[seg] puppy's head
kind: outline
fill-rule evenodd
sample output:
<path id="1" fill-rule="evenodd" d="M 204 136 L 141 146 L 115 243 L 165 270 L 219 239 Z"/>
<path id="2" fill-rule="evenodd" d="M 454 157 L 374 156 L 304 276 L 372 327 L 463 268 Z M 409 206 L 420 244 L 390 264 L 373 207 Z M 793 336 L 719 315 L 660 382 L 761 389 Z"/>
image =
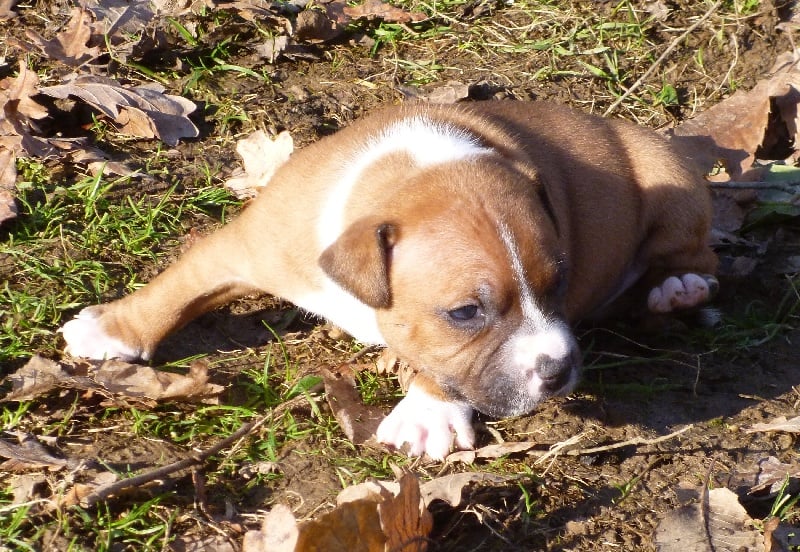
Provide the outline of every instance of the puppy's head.
<path id="1" fill-rule="evenodd" d="M 356 221 L 323 253 L 319 264 L 335 281 L 365 303 L 377 309 L 378 324 L 387 344 L 402 358 L 432 377 L 451 398 L 466 401 L 479 411 L 499 418 L 527 413 L 544 399 L 571 391 L 579 377 L 580 353 L 563 314 L 568 286 L 568 267 L 562 251 L 558 223 L 543 185 L 534 178 L 521 174 L 502 162 L 484 159 L 440 165 L 415 175 L 398 184 L 391 208 Z"/>

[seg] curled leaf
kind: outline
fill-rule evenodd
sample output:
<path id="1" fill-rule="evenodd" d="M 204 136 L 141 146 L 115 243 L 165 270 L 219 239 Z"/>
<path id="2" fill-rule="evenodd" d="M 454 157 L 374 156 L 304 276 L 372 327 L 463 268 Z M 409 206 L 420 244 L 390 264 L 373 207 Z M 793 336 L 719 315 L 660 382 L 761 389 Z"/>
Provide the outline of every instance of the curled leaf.
<path id="1" fill-rule="evenodd" d="M 42 88 L 40 92 L 50 96 L 63 99 L 72 96 L 82 100 L 113 120 L 121 132 L 145 138 L 159 138 L 169 145 L 175 146 L 181 138 L 192 138 L 199 135 L 199 131 L 187 116 L 197 108 L 194 103 L 183 97 L 165 94 L 162 86 L 153 83 L 134 87 L 125 86 L 112 79 L 98 76 L 79 76 L 64 84 Z"/>

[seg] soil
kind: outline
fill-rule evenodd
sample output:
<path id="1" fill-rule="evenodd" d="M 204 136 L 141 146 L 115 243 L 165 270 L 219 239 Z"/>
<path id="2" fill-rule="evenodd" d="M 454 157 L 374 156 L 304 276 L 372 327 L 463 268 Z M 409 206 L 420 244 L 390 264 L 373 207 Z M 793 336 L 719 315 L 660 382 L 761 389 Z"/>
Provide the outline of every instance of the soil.
<path id="1" fill-rule="evenodd" d="M 550 401 L 532 415 L 508 420 L 479 420 L 481 445 L 497 440 L 539 440 L 542 449 L 581 434 L 580 447 L 588 448 L 641 437 L 654 438 L 691 424 L 689 431 L 667 441 L 536 463 L 537 457 L 523 454 L 470 467 L 421 462 L 413 467 L 422 478 L 465 469 L 524 474 L 508 484 L 472 487 L 458 508 L 434 503 L 435 524 L 431 550 L 655 550 L 654 529 L 667 513 L 683 505 L 680 489 L 713 485 L 738 490 L 752 517 L 766 517 L 774 496 L 748 496 L 759 462 L 770 456 L 798 466 L 797 440 L 790 434 L 745 431 L 754 424 L 797 413 L 800 394 L 795 387 L 800 381 L 800 334 L 781 301 L 797 302 L 792 279 L 758 267 L 749 277 L 722 275 L 717 307 L 723 312 L 723 329 L 702 330 L 681 321 L 649 330 L 622 322 L 578 329 L 579 341 L 586 352 L 584 382 L 572 396 Z M 272 84 L 257 87 L 229 72 L 209 76 L 220 97 L 234 93 L 251 120 L 245 124 L 234 121 L 226 128 L 204 128 L 200 139 L 179 145 L 172 161 L 173 170 L 188 180 L 202 171 L 202 162 L 221 168 L 217 178 L 224 180 L 237 164 L 231 140 L 254 128 L 290 130 L 299 148 L 386 104 L 429 93 L 450 80 L 469 84 L 471 99 L 550 99 L 600 113 L 615 99 L 604 80 L 569 73 L 579 66 L 568 60 L 560 73 L 535 79 L 535 71 L 552 63 L 549 51 L 506 52 L 487 46 L 478 55 L 447 40 L 414 40 L 383 47 L 373 56 L 357 32 L 332 43 L 306 45 L 305 55 L 267 65 Z M 713 17 L 676 48 L 665 65 L 681 100 L 679 107 L 621 110 L 620 115 L 654 127 L 667 125 L 715 103 L 731 92 L 730 83 L 749 89 L 764 75 L 778 55 L 791 48 L 785 34 L 775 30 L 780 14 L 764 1 L 757 15 L 734 22 Z M 269 351 L 271 338 L 261 322 L 289 322 L 282 334 L 289 356 L 304 372 L 348 361 L 353 347 L 313 319 L 294 317 L 291 306 L 269 298 L 252 298 L 203 317 L 160 346 L 155 364 L 204 352 L 218 366 L 214 379 L 228 385 L 240 371 L 256 364 L 251 358 L 241 363 L 217 352 L 248 348 Z M 290 504 L 298 517 L 312 517 L 331 508 L 342 481 L 335 453 L 320 454 L 316 435 L 280 450 L 280 476 L 240 493 L 248 484 L 233 472 L 228 480 L 211 485 L 209 507 L 219 513 L 234 494 L 239 512 L 253 513 L 280 502 Z M 624 67 L 633 76 L 641 74 L 676 33 L 703 14 L 707 4 L 682 1 L 666 2 L 674 17 L 647 37 L 655 54 Z M 465 4 L 462 27 L 478 19 L 493 18 L 497 29 L 519 29 L 533 22 L 510 2 Z M 102 433 L 84 454 L 129 466 L 157 454 L 144 448 L 133 450 L 129 440 Z M 772 238 L 762 268 L 786 255 L 797 243 L 788 227 L 780 240 Z M 395 60 L 435 60 L 439 68 L 431 82 Z M 574 3 L 576 20 L 614 9 L 613 2 Z M 245 48 L 229 62 L 248 67 L 258 63 Z M 326 450 L 352 455 L 354 450 L 342 442 L 325 442 Z M 355 454 L 381 462 L 382 454 L 360 447 Z M 59 409 L 52 404 L 40 407 L 40 413 L 57 420 Z M 693 61 L 699 46 L 705 48 L 702 69 Z M 170 461 L 176 453 L 167 447 L 159 463 Z M 181 492 L 192 493 L 190 483 L 184 479 Z M 716 333 L 729 335 L 741 329 L 739 341 Z M 140 273 L 153 274 L 159 267 L 147 266 Z M 630 2 L 644 13 L 646 2 Z M 124 154 L 146 156 L 146 150 Z"/>

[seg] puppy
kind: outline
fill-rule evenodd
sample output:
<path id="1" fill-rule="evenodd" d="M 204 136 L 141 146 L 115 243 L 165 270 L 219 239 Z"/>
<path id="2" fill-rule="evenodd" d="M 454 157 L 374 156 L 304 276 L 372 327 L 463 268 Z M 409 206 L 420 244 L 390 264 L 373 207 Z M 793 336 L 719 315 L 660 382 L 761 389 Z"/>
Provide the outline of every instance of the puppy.
<path id="1" fill-rule="evenodd" d="M 623 121 L 603 119 L 549 103 L 500 101 L 443 106 L 407 105 L 375 114 L 294 154 L 238 218 L 192 247 L 181 259 L 140 290 L 109 304 L 85 308 L 62 328 L 68 354 L 92 358 L 148 359 L 163 338 L 199 315 L 244 294 L 268 291 L 336 324 L 364 343 L 386 345 L 419 371 L 408 393 L 379 427 L 378 440 L 399 448 L 407 443 L 411 454 L 443 458 L 454 444 L 461 449 L 474 447 L 473 410 L 500 418 L 528 413 L 546 398 L 571 392 L 578 378 L 582 359 L 570 326 L 578 320 L 602 312 L 624 295 L 629 302 L 659 314 L 697 306 L 712 297 L 717 259 L 708 246 L 711 209 L 705 182 L 654 132 Z"/>

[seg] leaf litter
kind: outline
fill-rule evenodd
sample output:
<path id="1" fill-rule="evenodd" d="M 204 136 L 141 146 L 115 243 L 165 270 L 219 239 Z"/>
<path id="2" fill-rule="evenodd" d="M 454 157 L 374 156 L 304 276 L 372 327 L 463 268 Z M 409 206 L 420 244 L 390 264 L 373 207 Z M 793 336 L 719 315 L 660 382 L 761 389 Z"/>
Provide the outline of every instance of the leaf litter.
<path id="1" fill-rule="evenodd" d="M 196 108 L 195 103 L 180 96 L 164 94 L 164 87 L 156 83 L 149 83 L 137 86 L 123 86 L 113 79 L 99 76 L 76 76 L 67 80 L 64 84 L 40 88 L 39 93 L 56 98 L 65 99 L 72 97 L 79 98 L 113 121 L 117 126 L 119 132 L 145 139 L 157 138 L 174 147 L 180 139 L 197 137 L 200 132 L 188 117 Z"/>
<path id="2" fill-rule="evenodd" d="M 30 42 L 14 40 L 15 45 L 29 52 L 37 50 L 48 59 L 58 61 L 72 67 L 80 67 L 86 65 L 100 56 L 102 52 L 101 48 L 95 44 L 90 46 L 90 42 L 99 42 L 99 35 L 95 32 L 93 16 L 90 12 L 80 7 L 74 7 L 71 12 L 71 16 L 65 28 L 52 39 L 47 40 L 32 29 L 27 29 L 26 34 Z"/>
<path id="3" fill-rule="evenodd" d="M 87 361 L 67 362 L 57 362 L 35 355 L 27 364 L 6 378 L 6 383 L 11 383 L 11 391 L 0 399 L 1 402 L 31 400 L 40 398 L 60 389 L 76 389 L 101 393 L 110 397 L 151 401 L 182 401 L 218 404 L 218 397 L 224 387 L 208 382 L 208 366 L 202 361 L 193 362 L 186 375 L 156 370 L 150 367 L 114 360 L 92 363 Z"/>
<path id="4" fill-rule="evenodd" d="M 245 535 L 242 548 L 243 552 L 309 552 L 315 550 L 346 550 L 356 552 L 388 552 L 396 550 L 421 551 L 427 550 L 427 538 L 433 527 L 433 519 L 423 503 L 418 479 L 410 474 L 403 474 L 393 491 L 379 483 L 360 493 L 350 492 L 335 509 L 319 518 L 298 524 L 289 508 L 280 504 L 266 514 L 261 531 L 250 531 Z"/>

